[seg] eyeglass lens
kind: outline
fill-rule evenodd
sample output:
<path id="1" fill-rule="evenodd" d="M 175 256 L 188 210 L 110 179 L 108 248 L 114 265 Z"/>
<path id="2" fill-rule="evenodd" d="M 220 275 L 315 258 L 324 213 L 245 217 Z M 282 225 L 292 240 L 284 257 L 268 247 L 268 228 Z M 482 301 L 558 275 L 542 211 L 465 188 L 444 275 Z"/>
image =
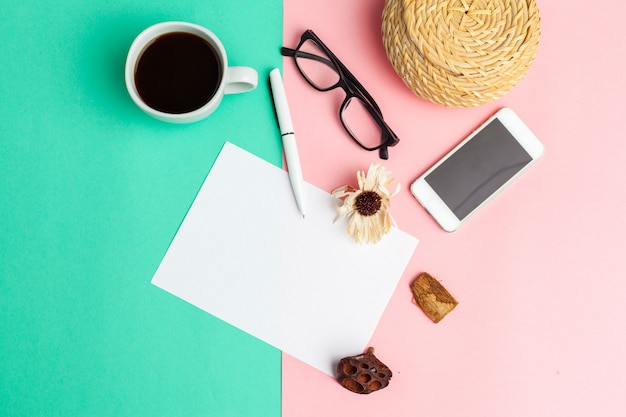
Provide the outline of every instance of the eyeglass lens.
<path id="1" fill-rule="evenodd" d="M 355 141 L 366 149 L 373 150 L 381 147 L 382 129 L 372 114 L 373 108 L 353 93 L 346 91 L 347 97 L 340 110 L 340 118 L 345 128 Z M 308 39 L 302 43 L 295 55 L 296 65 L 309 83 L 319 90 L 326 91 L 337 87 L 340 82 L 340 75 L 330 57 L 312 40 Z"/>
<path id="2" fill-rule="evenodd" d="M 364 148 L 372 150 L 381 146 L 382 134 L 382 130 L 380 126 L 376 121 L 371 113 L 371 107 L 367 106 L 359 97 L 349 97 L 344 104 L 341 111 L 340 116 L 343 124 L 346 129 L 354 139 L 358 141 Z"/>
<path id="3" fill-rule="evenodd" d="M 310 39 L 302 43 L 295 55 L 296 64 L 308 81 L 311 84 L 316 88 L 322 90 L 327 90 L 336 86 L 340 80 L 340 76 L 335 68 L 334 64 L 330 59 L 316 43 Z"/>

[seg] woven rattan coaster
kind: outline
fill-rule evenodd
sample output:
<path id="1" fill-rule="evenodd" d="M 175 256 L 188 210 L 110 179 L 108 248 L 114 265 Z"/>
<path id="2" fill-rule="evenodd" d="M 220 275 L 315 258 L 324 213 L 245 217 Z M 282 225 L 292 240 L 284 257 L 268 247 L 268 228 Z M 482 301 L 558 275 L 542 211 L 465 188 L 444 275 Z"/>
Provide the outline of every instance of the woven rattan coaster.
<path id="1" fill-rule="evenodd" d="M 387 55 L 396 71 L 412 91 L 423 98 L 446 106 L 463 107 L 477 106 L 499 98 L 511 90 L 527 73 L 536 55 L 540 34 L 540 19 L 538 9 L 534 0 L 386 0 L 382 18 L 382 35 Z"/>

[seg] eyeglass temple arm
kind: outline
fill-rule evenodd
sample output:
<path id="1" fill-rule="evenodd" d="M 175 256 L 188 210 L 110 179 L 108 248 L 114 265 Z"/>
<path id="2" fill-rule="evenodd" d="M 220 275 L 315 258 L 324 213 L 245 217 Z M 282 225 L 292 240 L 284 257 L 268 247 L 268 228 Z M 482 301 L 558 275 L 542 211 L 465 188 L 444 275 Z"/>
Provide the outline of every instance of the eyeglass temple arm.
<path id="1" fill-rule="evenodd" d="M 295 57 L 296 53 L 298 54 L 298 57 L 315 60 L 328 66 L 334 68 L 335 66 L 332 61 L 326 59 L 317 55 L 301 51 L 294 50 L 290 48 L 282 47 L 281 50 L 281 55 Z"/>

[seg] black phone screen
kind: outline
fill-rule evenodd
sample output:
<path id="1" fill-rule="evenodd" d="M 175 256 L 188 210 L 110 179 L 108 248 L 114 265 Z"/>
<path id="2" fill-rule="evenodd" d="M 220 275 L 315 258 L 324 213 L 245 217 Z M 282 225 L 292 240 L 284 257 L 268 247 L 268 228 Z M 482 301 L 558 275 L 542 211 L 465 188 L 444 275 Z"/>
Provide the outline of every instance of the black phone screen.
<path id="1" fill-rule="evenodd" d="M 458 219 L 462 220 L 493 194 L 518 172 L 532 161 L 531 157 L 498 119 L 494 119 L 433 171 L 425 177 L 426 181 L 452 211 Z"/>

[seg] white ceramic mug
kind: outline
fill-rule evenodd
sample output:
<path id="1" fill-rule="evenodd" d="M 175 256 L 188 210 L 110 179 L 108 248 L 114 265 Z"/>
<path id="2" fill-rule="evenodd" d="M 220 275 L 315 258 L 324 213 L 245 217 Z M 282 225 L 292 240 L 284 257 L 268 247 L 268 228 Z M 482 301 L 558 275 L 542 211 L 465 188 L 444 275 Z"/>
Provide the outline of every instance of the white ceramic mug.
<path id="1" fill-rule="evenodd" d="M 146 113 L 160 120 L 175 123 L 190 123 L 203 119 L 216 110 L 225 94 L 230 94 L 246 92 L 255 89 L 258 83 L 258 74 L 255 69 L 244 66 L 228 66 L 227 55 L 223 45 L 216 35 L 206 28 L 192 23 L 172 21 L 159 23 L 147 28 L 136 37 L 131 46 L 128 53 L 125 68 L 125 79 L 128 92 L 133 101 Z M 158 110 L 147 104 L 140 94 L 137 88 L 135 76 L 137 65 L 144 51 L 158 38 L 166 34 L 183 32 L 195 35 L 208 43 L 213 48 L 221 67 L 221 75 L 215 91 L 201 107 L 187 112 L 175 113 Z"/>

